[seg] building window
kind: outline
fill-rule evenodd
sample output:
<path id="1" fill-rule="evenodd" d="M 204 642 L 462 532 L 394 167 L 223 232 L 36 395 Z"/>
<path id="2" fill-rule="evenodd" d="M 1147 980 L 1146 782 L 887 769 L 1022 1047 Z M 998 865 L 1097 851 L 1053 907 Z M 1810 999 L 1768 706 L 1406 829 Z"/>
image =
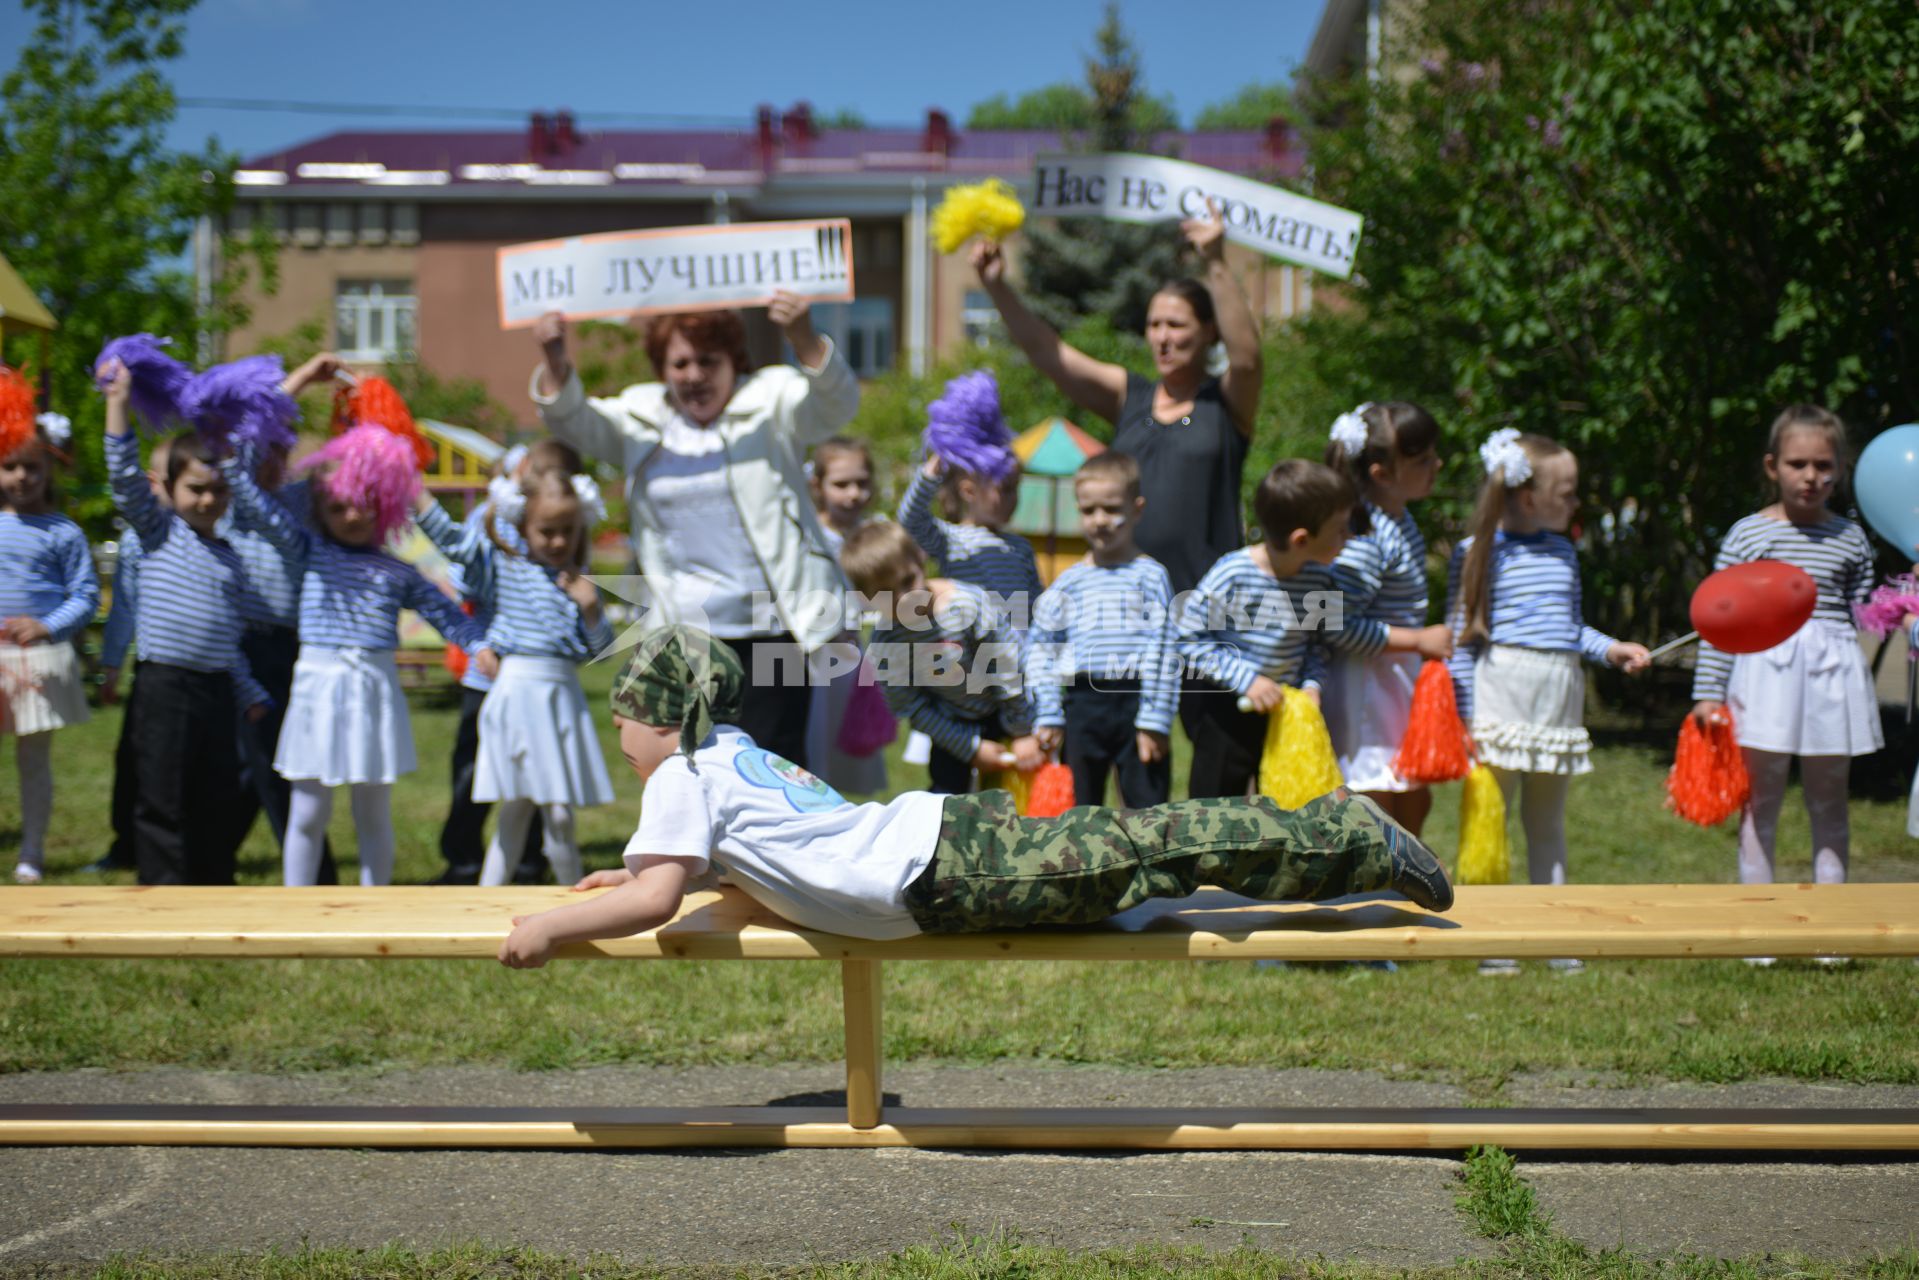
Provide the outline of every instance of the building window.
<path id="1" fill-rule="evenodd" d="M 981 290 L 969 290 L 964 295 L 961 318 L 965 341 L 974 346 L 989 346 L 995 339 L 1005 336 L 1000 316 L 989 295 Z"/>
<path id="2" fill-rule="evenodd" d="M 325 205 L 325 242 L 330 245 L 352 244 L 354 237 L 354 207 L 343 201 L 335 201 Z"/>
<path id="3" fill-rule="evenodd" d="M 344 359 L 361 362 L 380 362 L 409 359 L 414 355 L 416 302 L 411 281 L 340 281 L 336 287 L 336 350 Z"/>
<path id="4" fill-rule="evenodd" d="M 815 328 L 821 333 L 831 337 L 840 353 L 856 375 L 862 378 L 872 378 L 892 370 L 895 356 L 893 300 L 885 298 L 857 298 L 849 303 L 820 303 L 812 306 L 811 315 Z"/>

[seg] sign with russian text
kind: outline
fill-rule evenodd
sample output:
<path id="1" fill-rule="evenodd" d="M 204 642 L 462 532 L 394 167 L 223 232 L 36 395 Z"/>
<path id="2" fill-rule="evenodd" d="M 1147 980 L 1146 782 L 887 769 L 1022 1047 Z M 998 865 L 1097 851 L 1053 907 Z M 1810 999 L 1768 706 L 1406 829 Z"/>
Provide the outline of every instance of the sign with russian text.
<path id="1" fill-rule="evenodd" d="M 1036 159 L 1028 209 L 1035 216 L 1065 217 L 1091 216 L 1136 223 L 1207 217 L 1209 196 L 1221 211 L 1227 238 L 1264 254 L 1344 279 L 1350 275 L 1364 222 L 1360 214 L 1208 167 L 1171 159 L 1126 153 L 1088 154 L 1043 154 Z"/>
<path id="2" fill-rule="evenodd" d="M 830 220 L 694 226 L 619 232 L 500 247 L 496 256 L 501 326 L 506 329 L 529 326 L 546 312 L 558 311 L 573 319 L 765 305 L 781 289 L 814 301 L 848 301 L 855 295 L 849 220 Z"/>

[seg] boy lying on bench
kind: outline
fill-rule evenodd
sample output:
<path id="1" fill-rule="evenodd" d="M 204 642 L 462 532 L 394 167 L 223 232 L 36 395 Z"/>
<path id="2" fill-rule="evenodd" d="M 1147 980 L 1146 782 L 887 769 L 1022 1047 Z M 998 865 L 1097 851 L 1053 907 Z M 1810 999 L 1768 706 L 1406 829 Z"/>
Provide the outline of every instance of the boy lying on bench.
<path id="1" fill-rule="evenodd" d="M 611 700 L 624 755 L 645 784 L 639 825 L 624 854 L 625 869 L 589 875 L 579 888 L 615 887 L 587 901 L 516 919 L 498 958 L 511 968 L 540 968 L 561 943 L 635 935 L 665 923 L 677 913 L 688 879 L 715 862 L 754 900 L 803 928 L 871 939 L 1097 922 L 1154 897 L 1184 897 L 1209 884 L 1261 900 L 1318 900 L 1391 889 L 1431 912 L 1450 908 L 1454 891 L 1433 854 L 1370 801 L 1340 789 L 1289 812 L 1264 799 L 1196 799 L 1128 812 L 1084 805 L 1055 818 L 1021 818 L 1006 791 L 953 796 L 910 791 L 886 803 L 852 804 L 805 770 L 759 747 L 733 724 L 746 678 L 731 648 L 683 626 L 653 632 L 635 649 L 614 683 Z"/>

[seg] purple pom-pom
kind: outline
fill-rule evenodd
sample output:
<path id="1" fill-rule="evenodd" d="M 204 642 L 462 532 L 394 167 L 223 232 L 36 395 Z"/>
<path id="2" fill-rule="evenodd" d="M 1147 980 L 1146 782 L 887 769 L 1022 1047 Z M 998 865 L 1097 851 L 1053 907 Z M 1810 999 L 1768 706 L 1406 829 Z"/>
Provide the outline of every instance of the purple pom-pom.
<path id="1" fill-rule="evenodd" d="M 161 433 L 185 423 L 186 415 L 181 408 L 180 399 L 193 373 L 189 367 L 162 349 L 171 341 L 143 333 L 109 340 L 96 358 L 95 369 L 108 360 L 119 360 L 130 373 L 129 406 L 150 432 Z"/>
<path id="2" fill-rule="evenodd" d="M 294 425 L 299 413 L 297 403 L 281 388 L 286 374 L 280 356 L 256 355 L 218 365 L 192 377 L 180 398 L 180 408 L 208 441 L 226 453 L 246 444 L 262 451 L 276 447 L 291 448 L 298 440 Z"/>
<path id="3" fill-rule="evenodd" d="M 413 500 L 421 490 L 421 479 L 414 451 L 408 440 L 380 426 L 362 423 L 337 436 L 300 464 L 303 469 L 324 468 L 317 479 L 329 496 L 370 511 L 383 543 L 407 522 Z"/>
<path id="4" fill-rule="evenodd" d="M 925 447 L 953 467 L 997 481 L 1012 473 L 1018 461 L 1011 449 L 1012 437 L 1001 412 L 996 378 L 992 372 L 983 370 L 957 377 L 948 382 L 943 395 L 928 406 L 928 423 L 923 436 Z"/>

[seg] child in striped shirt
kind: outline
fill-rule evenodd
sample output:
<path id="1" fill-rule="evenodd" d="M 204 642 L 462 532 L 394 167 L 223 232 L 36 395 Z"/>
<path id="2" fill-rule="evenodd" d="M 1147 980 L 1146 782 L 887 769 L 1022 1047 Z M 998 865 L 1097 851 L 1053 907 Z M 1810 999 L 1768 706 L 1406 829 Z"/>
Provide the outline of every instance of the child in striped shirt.
<path id="1" fill-rule="evenodd" d="M 930 454 L 909 485 L 897 514 L 900 523 L 926 555 L 937 562 L 943 578 L 975 585 L 994 596 L 1012 631 L 1023 635 L 1029 624 L 1031 611 L 1042 589 L 1032 544 L 1021 535 L 1002 531 L 1017 505 L 1020 473 L 1017 464 L 1000 480 L 951 467 L 936 454 Z M 947 519 L 932 513 L 936 494 L 946 503 Z"/>
<path id="2" fill-rule="evenodd" d="M 1578 504 L 1578 463 L 1568 448 L 1543 437 L 1503 428 L 1480 447 L 1486 472 L 1473 517 L 1473 533 L 1456 547 L 1450 561 L 1447 612 L 1457 645 L 1450 663 L 1460 714 L 1468 720 L 1479 760 L 1494 769 L 1510 812 L 1517 801 L 1526 836 L 1530 881 L 1558 885 L 1566 880 L 1565 806 L 1571 777 L 1590 772 L 1590 738 L 1583 725 L 1584 659 L 1638 673 L 1650 663 L 1645 646 L 1615 639 L 1584 623 L 1576 547 L 1566 535 Z M 1488 960 L 1480 968 L 1488 974 L 1512 972 L 1516 962 Z M 1569 959 L 1554 965 L 1570 971 L 1580 963 Z"/>
<path id="3" fill-rule="evenodd" d="M 1347 785 L 1371 798 L 1406 829 L 1419 836 L 1433 801 L 1429 789 L 1402 779 L 1393 766 L 1406 731 L 1420 659 L 1444 660 L 1451 655 L 1451 634 L 1445 625 L 1426 626 L 1428 603 L 1426 545 L 1408 506 L 1430 495 L 1438 468 L 1438 424 L 1422 407 L 1408 402 L 1367 403 L 1339 417 L 1332 426 L 1325 462 L 1349 475 L 1362 500 L 1353 508 L 1350 538 L 1331 568 L 1343 598 L 1344 626 L 1356 642 L 1332 664 L 1324 691 L 1325 716 L 1339 766 Z"/>
<path id="4" fill-rule="evenodd" d="M 1257 774 L 1271 711 L 1280 705 L 1282 685 L 1298 686 L 1317 699 L 1327 671 L 1326 644 L 1354 644 L 1343 629 L 1342 602 L 1330 567 L 1345 544 L 1358 497 L 1351 481 L 1339 471 L 1308 460 L 1292 459 L 1277 464 L 1261 481 L 1252 504 L 1265 540 L 1222 556 L 1183 599 L 1176 620 L 1177 648 L 1187 671 L 1217 689 L 1192 688 L 1196 711 L 1189 729 L 1193 738 L 1189 797 L 1245 796 Z"/>
<path id="5" fill-rule="evenodd" d="M 135 855 L 142 884 L 232 884 L 237 848 L 243 838 L 231 804 L 239 779 L 238 716 L 256 720 L 267 712 L 271 698 L 253 677 L 239 644 L 245 622 L 263 614 L 237 551 L 216 534 L 231 499 L 228 485 L 202 438 L 189 431 L 171 440 L 164 474 L 171 510 L 157 501 L 140 466 L 138 445 L 127 420 L 132 376 L 118 360 L 109 359 L 96 371 L 106 396 L 106 461 L 115 504 L 142 545 L 135 631 L 139 663 L 128 708 L 135 741 Z"/>
<path id="6" fill-rule="evenodd" d="M 93 618 L 100 596 L 87 539 L 77 523 L 56 511 L 51 467 L 60 455 L 44 424 L 36 420 L 32 385 L 12 371 L 0 367 L 0 734 L 13 734 L 20 787 L 20 839 L 13 879 L 20 884 L 39 884 L 44 876 L 44 839 L 50 821 L 53 793 L 51 738 L 53 730 L 86 721 L 88 714 L 72 639 Z"/>
<path id="7" fill-rule="evenodd" d="M 1088 457 L 1075 474 L 1074 491 L 1089 555 L 1063 572 L 1036 604 L 1026 661 L 1027 687 L 1035 706 L 1038 743 L 1047 752 L 1060 750 L 1074 777 L 1075 804 L 1103 805 L 1108 774 L 1116 771 L 1122 805 L 1142 809 L 1170 800 L 1170 731 L 1180 691 L 1172 627 L 1171 581 L 1164 567 L 1138 549 L 1133 536 L 1143 505 L 1138 462 L 1129 455 L 1108 451 Z"/>
<path id="8" fill-rule="evenodd" d="M 1013 766 L 1030 773 L 1043 763 L 1020 670 L 1021 646 L 981 587 L 969 583 L 925 576 L 925 555 L 900 524 L 873 521 L 845 541 L 840 560 L 854 587 L 878 608 L 883 618 L 868 651 L 893 712 L 932 739 L 931 790 L 952 794 L 971 792 L 973 771 L 1001 771 L 1010 764 L 998 739 L 1010 735 Z"/>
<path id="9" fill-rule="evenodd" d="M 1740 826 L 1738 861 L 1741 883 L 1770 883 L 1774 878 L 1776 829 L 1792 758 L 1799 756 L 1804 797 L 1811 828 L 1815 882 L 1845 882 L 1849 863 L 1849 760 L 1883 746 L 1877 700 L 1855 630 L 1852 607 L 1867 600 L 1875 579 L 1873 549 L 1859 525 L 1834 513 L 1828 505 L 1846 469 L 1845 427 L 1833 413 L 1812 405 L 1794 405 L 1782 412 L 1772 425 L 1764 465 L 1779 500 L 1733 525 L 1719 551 L 1714 570 L 1762 559 L 1784 561 L 1809 573 L 1818 588 L 1814 615 L 1797 634 L 1767 652 L 1731 656 L 1701 640 L 1694 682 L 1695 717 L 1704 723 L 1731 709 L 1734 735 L 1742 749 L 1752 789 Z"/>
<path id="10" fill-rule="evenodd" d="M 425 493 L 416 504 L 419 528 L 462 569 L 466 589 L 491 614 L 483 645 L 474 656 L 475 666 L 495 673 L 480 712 L 472 798 L 477 803 L 499 802 L 495 833 L 486 850 L 479 883 L 495 887 L 512 879 L 537 809 L 542 822 L 547 856 L 561 885 L 577 883 L 584 871 L 574 832 L 574 808 L 612 803 L 615 797 L 575 668 L 609 649 L 613 635 L 588 572 L 591 528 L 605 515 L 596 485 L 585 475 L 545 470 L 529 473 L 519 485 L 520 501 L 493 519 L 485 537 L 455 522 Z"/>
<path id="11" fill-rule="evenodd" d="M 420 485 L 411 444 L 377 424 L 360 424 L 335 439 L 311 461 L 319 467 L 311 487 L 312 527 L 258 487 L 249 458 L 232 459 L 224 469 L 238 505 L 273 544 L 304 562 L 299 599 L 300 648 L 274 768 L 293 785 L 282 869 L 287 885 L 315 884 L 335 786 L 349 787 L 363 886 L 390 883 L 395 850 L 390 800 L 393 781 L 417 767 L 410 722 L 394 659 L 399 613 L 408 607 L 418 612 L 444 636 L 465 648 L 481 643 L 484 634 L 415 567 L 384 551 L 384 544 L 406 520 L 408 504 Z"/>

